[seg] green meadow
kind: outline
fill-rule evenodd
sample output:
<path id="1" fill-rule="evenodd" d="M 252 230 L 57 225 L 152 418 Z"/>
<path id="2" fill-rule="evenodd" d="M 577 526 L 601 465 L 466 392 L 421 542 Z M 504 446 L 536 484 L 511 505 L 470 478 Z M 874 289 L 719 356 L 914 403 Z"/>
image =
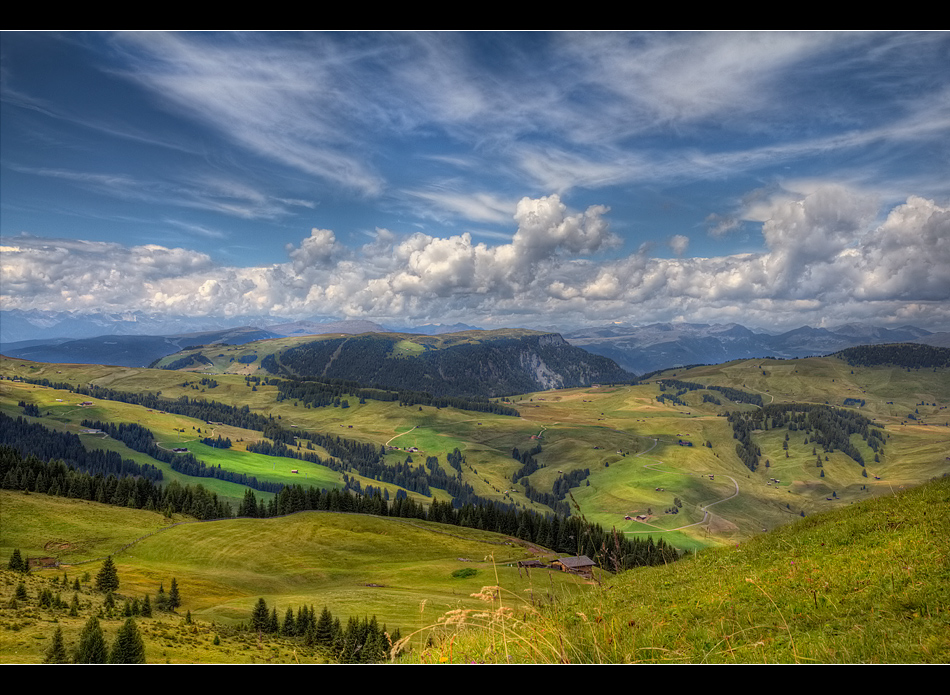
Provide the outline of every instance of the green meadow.
<path id="1" fill-rule="evenodd" d="M 187 612 L 206 630 L 232 636 L 234 627 L 249 621 L 254 604 L 262 597 L 283 616 L 287 608 L 328 606 L 342 620 L 372 616 L 405 636 L 435 623 L 449 611 L 481 607 L 482 602 L 471 595 L 500 582 L 531 603 L 588 592 L 589 584 L 565 572 L 528 576 L 511 565 L 519 560 L 554 556 L 495 534 L 413 520 L 387 519 L 365 515 L 309 512 L 271 519 L 243 519 L 197 522 L 181 517 L 169 520 L 159 513 L 113 507 L 90 502 L 2 490 L 0 496 L 4 522 L 0 562 L 5 568 L 14 547 L 30 558 L 55 555 L 62 564 L 55 570 L 31 572 L 35 578 L 84 577 L 83 603 L 102 601 L 89 585 L 89 577 L 95 577 L 106 554 L 112 556 L 120 577 L 119 600 L 155 596 L 161 584 L 167 591 L 174 577 L 183 596 L 179 615 L 156 615 L 155 621 L 176 622 Z M 34 663 L 42 660 L 42 649 L 53 622 L 68 624 L 75 634 L 85 619 L 73 621 L 61 613 L 9 608 L 17 577 L 4 571 L 0 585 L 0 650 L 4 663 Z M 183 651 L 172 660 L 189 663 L 196 658 Z M 212 650 L 206 660 L 231 662 Z M 452 575 L 459 570 L 475 570 L 462 579 Z M 162 661 L 160 653 L 152 652 L 149 661 Z"/>
<path id="2" fill-rule="evenodd" d="M 536 556 L 538 551 L 508 539 L 461 528 L 364 516 L 312 512 L 265 520 L 239 519 L 205 522 L 82 501 L 2 491 L 0 561 L 4 565 L 15 547 L 27 555 L 58 557 L 69 577 L 95 575 L 103 557 L 114 554 L 125 598 L 142 597 L 177 579 L 185 599 L 181 611 L 148 622 L 150 660 L 177 662 L 320 661 L 320 654 L 303 654 L 292 642 L 256 646 L 234 631 L 261 597 L 280 612 L 303 605 L 326 606 L 341 618 L 372 616 L 407 635 L 419 629 L 438 646 L 452 623 L 489 614 L 490 633 L 501 607 L 521 606 L 527 615 L 544 601 L 578 606 L 556 620 L 555 632 L 587 645 L 565 660 L 690 661 L 892 661 L 893 654 L 859 651 L 846 623 L 821 614 L 823 652 L 807 651 L 780 635 L 762 636 L 763 623 L 779 631 L 779 607 L 804 600 L 798 594 L 779 600 L 780 551 L 801 546 L 794 529 L 863 510 L 950 472 L 950 372 L 879 367 L 855 369 L 835 358 L 753 360 L 664 372 L 637 386 L 599 386 L 510 396 L 521 417 L 349 398 L 350 408 L 313 408 L 277 399 L 276 387 L 247 381 L 243 373 L 213 375 L 218 386 L 200 385 L 201 373 L 86 365 L 50 365 L 0 358 L 0 410 L 13 417 L 24 415 L 21 401 L 38 407 L 39 417 L 24 416 L 53 429 L 78 433 L 87 449 L 102 448 L 163 469 L 165 480 L 202 485 L 236 507 L 246 491 L 240 484 L 183 475 L 103 434 L 83 434 L 82 419 L 139 423 L 152 431 L 159 447 L 184 446 L 203 462 L 271 482 L 341 489 L 344 476 L 323 466 L 246 451 L 262 433 L 12 380 L 16 377 L 211 400 L 269 415 L 296 434 L 301 451 L 308 449 L 308 433 L 328 434 L 389 448 L 384 460 L 422 465 L 433 455 L 447 471 L 446 454 L 458 449 L 465 457 L 460 476 L 483 498 L 544 512 L 511 477 L 522 466 L 511 453 L 539 448 L 539 469 L 527 478 L 534 489 L 549 492 L 559 475 L 588 468 L 591 474 L 569 493 L 571 512 L 628 535 L 661 537 L 694 557 L 664 570 L 639 570 L 619 580 L 625 589 L 606 592 L 560 573 L 520 574 L 510 563 Z M 850 440 L 866 461 L 864 468 L 840 451 L 822 452 L 802 433 L 779 427 L 751 433 L 762 457 L 755 473 L 741 463 L 726 412 L 756 410 L 755 405 L 733 403 L 714 390 L 681 393 L 680 403 L 660 402 L 660 379 L 674 379 L 759 393 L 765 403 L 808 403 L 854 409 L 884 429 L 884 447 L 876 453 L 856 434 Z M 33 608 L 3 613 L 2 652 L 12 662 L 36 662 L 57 621 L 76 637 L 82 624 Z M 897 653 L 922 662 L 946 653 L 945 644 L 925 631 L 947 616 L 940 592 L 930 597 L 907 599 L 909 614 L 887 608 L 889 620 L 924 619 L 916 654 L 907 643 Z M 845 557 L 849 541 L 839 540 L 831 591 L 801 594 L 823 610 L 850 602 L 846 578 L 860 558 Z M 685 571 L 714 577 L 749 548 L 771 548 L 742 576 L 704 588 Z M 410 660 L 451 661 L 464 652 L 474 660 L 494 660 L 501 651 L 476 640 L 478 652 L 415 651 Z M 647 617 L 626 612 L 612 597 L 622 595 L 633 604 L 660 608 L 664 627 L 643 632 Z M 728 607 L 760 597 L 757 613 L 723 612 L 717 633 L 706 592 Z M 260 349 L 253 344 L 223 348 L 229 369 L 253 374 L 257 364 L 230 362 Z M 937 496 L 898 525 L 912 531 L 921 515 L 946 513 L 946 498 Z M 912 532 L 889 552 L 925 553 Z M 599 633 L 587 620 L 603 612 L 601 624 L 621 631 L 623 639 Z M 221 435 L 234 443 L 228 451 L 204 445 L 199 439 Z M 103 599 L 84 583 L 81 601 L 91 610 Z M 394 496 L 399 488 L 349 474 Z M 5 575 L 0 603 L 15 589 L 15 578 Z M 504 591 L 488 596 L 488 614 L 482 587 L 500 585 Z M 695 607 L 688 591 L 672 589 L 695 581 Z M 748 634 L 760 637 L 740 649 L 734 645 Z M 190 611 L 198 627 L 184 625 L 182 612 Z M 451 576 L 459 569 L 476 570 L 464 580 Z M 894 626 L 872 622 L 875 635 Z M 34 572 L 29 581 L 43 583 L 46 572 Z M 886 612 L 882 598 L 868 608 Z M 718 396 L 720 404 L 704 401 L 703 394 Z"/>
<path id="3" fill-rule="evenodd" d="M 443 627 L 430 645 L 405 657 L 413 663 L 515 663 L 775 664 L 947 664 L 950 657 L 950 478 L 943 478 L 894 495 L 880 497 L 796 521 L 747 542 L 706 550 L 667 566 L 635 569 L 607 579 L 600 587 L 548 607 L 511 612 L 497 604 L 492 612 L 465 612 Z"/>
<path id="4" fill-rule="evenodd" d="M 273 416 L 298 435 L 303 451 L 310 431 L 396 448 L 385 455 L 389 463 L 411 459 L 418 466 L 434 455 L 447 470 L 445 455 L 457 448 L 466 456 L 461 476 L 481 497 L 544 512 L 545 508 L 528 500 L 511 477 L 521 466 L 511 453 L 542 446 L 537 458 L 542 467 L 527 479 L 535 490 L 548 490 L 560 474 L 589 468 L 590 476 L 572 491 L 572 506 L 591 520 L 629 534 L 659 534 L 682 549 L 732 543 L 811 514 L 898 490 L 949 471 L 950 373 L 886 367 L 856 368 L 830 357 L 793 360 L 747 360 L 685 370 L 669 370 L 638 386 L 602 386 L 519 395 L 509 399 L 522 415 L 518 418 L 425 406 L 402 407 L 396 403 L 350 398 L 350 408 L 308 408 L 292 401 L 277 402 L 275 386 L 248 384 L 242 374 L 218 374 L 216 388 L 199 386 L 200 375 L 187 372 L 80 365 L 46 365 L 2 358 L 2 375 L 101 385 L 120 390 L 160 392 L 163 397 L 212 399 Z M 44 425 L 76 429 L 83 418 L 136 422 L 152 430 L 161 446 L 185 446 L 204 462 L 268 481 L 330 487 L 343 486 L 341 475 L 301 461 L 250 454 L 243 449 L 261 433 L 216 425 L 105 400 L 81 409 L 70 393 L 5 380 L 0 383 L 0 405 L 9 415 L 18 415 L 20 399 L 40 406 Z M 858 436 L 851 439 L 866 461 L 864 470 L 839 450 L 823 455 L 823 467 L 817 468 L 814 444 L 784 429 L 755 432 L 752 437 L 763 455 L 754 474 L 737 459 L 733 431 L 723 415 L 731 410 L 754 410 L 756 406 L 733 403 L 715 391 L 690 391 L 682 395 L 683 404 L 661 403 L 657 381 L 666 378 L 734 388 L 761 395 L 765 404 L 795 402 L 853 408 L 884 428 L 887 442 L 879 459 Z M 243 496 L 243 487 L 203 478 L 202 484 L 235 503 Z M 88 447 L 116 448 L 137 461 L 144 457 L 102 437 L 84 436 Z M 201 436 L 228 436 L 235 445 L 224 452 L 199 443 Z M 266 342 L 224 347 L 224 355 L 264 353 Z M 718 395 L 721 405 L 703 402 L 703 394 Z M 194 482 L 165 468 L 168 478 Z M 406 341 L 405 350 L 421 349 L 419 342 Z M 667 514 L 677 499 L 681 503 L 676 514 Z M 393 495 L 395 486 L 382 485 Z"/>

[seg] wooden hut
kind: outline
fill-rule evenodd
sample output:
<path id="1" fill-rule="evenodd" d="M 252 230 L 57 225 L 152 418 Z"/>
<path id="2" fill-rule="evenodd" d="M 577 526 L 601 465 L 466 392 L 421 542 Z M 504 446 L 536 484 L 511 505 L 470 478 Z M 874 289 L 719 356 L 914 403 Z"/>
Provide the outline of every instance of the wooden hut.
<path id="1" fill-rule="evenodd" d="M 593 578 L 593 569 L 596 565 L 591 559 L 586 556 L 570 557 L 560 558 L 552 561 L 552 566 L 558 568 L 564 571 L 582 575 L 589 578 Z"/>

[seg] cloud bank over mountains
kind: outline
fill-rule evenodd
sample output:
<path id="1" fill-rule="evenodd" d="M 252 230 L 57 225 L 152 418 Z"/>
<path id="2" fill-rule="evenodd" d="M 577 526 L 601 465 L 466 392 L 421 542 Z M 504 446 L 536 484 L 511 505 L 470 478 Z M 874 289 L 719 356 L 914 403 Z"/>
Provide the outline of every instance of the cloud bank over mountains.
<path id="1" fill-rule="evenodd" d="M 334 315 L 375 320 L 464 321 L 487 325 L 534 324 L 589 325 L 612 321 L 636 323 L 685 320 L 779 327 L 831 324 L 859 320 L 888 324 L 911 323 L 939 328 L 950 325 L 950 209 L 915 195 L 891 210 L 881 210 L 873 195 L 831 184 L 794 197 L 787 192 L 756 204 L 765 251 L 706 258 L 654 258 L 647 247 L 625 253 L 619 237 L 610 231 L 610 210 L 598 204 L 573 212 L 556 195 L 519 201 L 513 219 L 516 230 L 507 244 L 476 243 L 468 233 L 441 238 L 421 233 L 401 235 L 380 228 L 371 240 L 356 250 L 339 243 L 333 231 L 313 228 L 309 237 L 287 249 L 287 262 L 263 266 L 238 267 L 216 264 L 208 255 L 188 249 L 20 236 L 5 239 L 2 251 L 3 308 L 93 311 L 147 311 L 216 316 L 270 313 L 283 316 Z"/>

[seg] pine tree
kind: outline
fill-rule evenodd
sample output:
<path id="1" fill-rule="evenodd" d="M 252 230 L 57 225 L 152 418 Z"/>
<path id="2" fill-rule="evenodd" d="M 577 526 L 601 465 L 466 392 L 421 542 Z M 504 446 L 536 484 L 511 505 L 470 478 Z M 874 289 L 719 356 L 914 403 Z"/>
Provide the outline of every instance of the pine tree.
<path id="1" fill-rule="evenodd" d="M 99 591 L 108 593 L 116 591 L 119 586 L 119 581 L 117 571 L 110 555 L 106 559 L 96 578 L 96 586 Z"/>
<path id="2" fill-rule="evenodd" d="M 167 610 L 173 611 L 181 605 L 181 600 L 176 578 L 173 578 L 167 601 Z"/>
<path id="3" fill-rule="evenodd" d="M 105 664 L 108 660 L 108 650 L 100 624 L 97 617 L 93 616 L 87 622 L 80 636 L 80 640 L 73 658 L 73 663 L 80 664 Z"/>
<path id="4" fill-rule="evenodd" d="M 281 634 L 285 636 L 292 637 L 296 635 L 296 627 L 294 617 L 293 608 L 288 607 L 281 630 Z"/>
<path id="5" fill-rule="evenodd" d="M 28 563 L 22 558 L 20 550 L 16 547 L 11 556 L 8 565 L 8 569 L 12 571 L 24 572 L 28 571 Z"/>
<path id="6" fill-rule="evenodd" d="M 65 647 L 62 628 L 58 626 L 54 633 L 52 641 L 46 653 L 44 663 L 49 664 L 65 664 L 69 663 L 69 658 Z"/>
<path id="7" fill-rule="evenodd" d="M 134 619 L 128 618 L 118 632 L 110 654 L 109 663 L 114 664 L 145 664 L 145 645 Z"/>
<path id="8" fill-rule="evenodd" d="M 328 609 L 325 605 L 320 616 L 316 623 L 314 636 L 317 643 L 326 646 L 332 646 L 334 636 L 333 623 L 333 617 Z"/>
<path id="9" fill-rule="evenodd" d="M 267 632 L 269 621 L 269 613 L 266 602 L 263 598 L 259 598 L 258 602 L 252 612 L 251 625 L 252 630 L 256 632 Z"/>

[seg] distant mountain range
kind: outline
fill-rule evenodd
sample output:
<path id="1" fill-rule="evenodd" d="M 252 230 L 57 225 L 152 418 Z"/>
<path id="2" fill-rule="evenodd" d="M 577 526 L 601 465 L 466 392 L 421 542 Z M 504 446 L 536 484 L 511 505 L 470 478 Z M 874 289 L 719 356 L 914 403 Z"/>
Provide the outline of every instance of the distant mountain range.
<path id="1" fill-rule="evenodd" d="M 144 366 L 189 344 L 223 342 L 238 344 L 267 337 L 398 332 L 433 336 L 479 329 L 465 324 L 442 325 L 438 324 L 387 326 L 365 320 L 344 320 L 329 316 L 315 316 L 302 321 L 279 316 L 207 317 L 170 316 L 137 312 L 84 314 L 79 313 L 11 310 L 0 312 L 0 354 L 36 361 L 113 364 L 125 366 Z M 860 323 L 830 328 L 803 327 L 777 334 L 755 331 L 738 324 L 661 323 L 642 326 L 610 326 L 558 332 L 571 345 L 611 359 L 627 371 L 640 374 L 675 366 L 722 363 L 731 360 L 758 357 L 790 358 L 823 355 L 859 345 L 910 342 L 950 347 L 950 333 L 935 333 L 912 326 L 885 329 Z"/>
<path id="2" fill-rule="evenodd" d="M 230 317 L 153 314 L 143 312 L 89 313 L 31 310 L 0 310 L 0 345 L 6 346 L 31 341 L 35 344 L 116 335 L 175 335 L 223 330 L 249 326 L 285 336 L 337 333 L 357 334 L 367 332 L 396 332 L 434 335 L 481 329 L 467 324 L 384 325 L 365 320 L 346 320 L 331 316 L 315 316 L 302 320 L 270 315 Z"/>
<path id="3" fill-rule="evenodd" d="M 0 352 L 6 356 L 38 362 L 84 364 L 101 364 L 134 367 L 146 367 L 157 359 L 196 345 L 219 344 L 223 343 L 237 345 L 253 341 L 281 337 L 274 333 L 250 327 L 240 327 L 225 330 L 167 335 L 109 335 L 74 340 L 28 341 L 3 345 Z"/>
<path id="4" fill-rule="evenodd" d="M 805 326 L 779 334 L 756 332 L 738 324 L 720 325 L 668 323 L 636 327 L 607 326 L 564 333 L 563 337 L 571 344 L 610 358 L 626 370 L 641 374 L 672 367 L 699 364 L 716 364 L 739 359 L 770 357 L 787 359 L 829 354 L 850 347 L 861 345 L 907 342 L 919 342 L 941 346 L 946 334 L 936 334 L 911 326 L 890 329 L 858 324 L 851 324 L 830 329 Z"/>

